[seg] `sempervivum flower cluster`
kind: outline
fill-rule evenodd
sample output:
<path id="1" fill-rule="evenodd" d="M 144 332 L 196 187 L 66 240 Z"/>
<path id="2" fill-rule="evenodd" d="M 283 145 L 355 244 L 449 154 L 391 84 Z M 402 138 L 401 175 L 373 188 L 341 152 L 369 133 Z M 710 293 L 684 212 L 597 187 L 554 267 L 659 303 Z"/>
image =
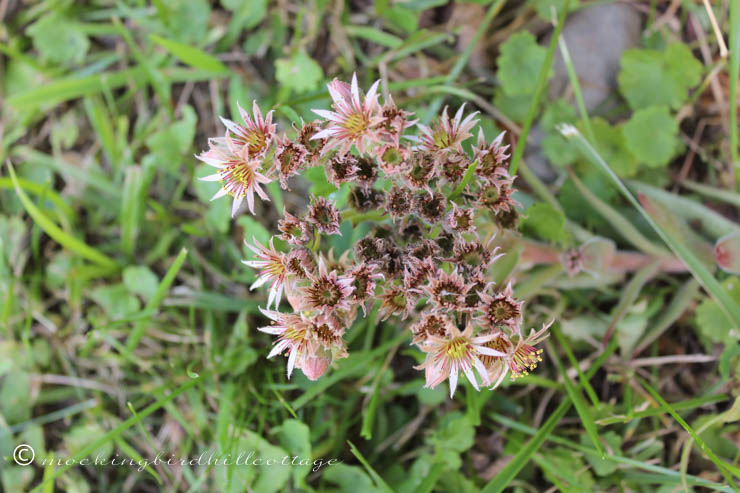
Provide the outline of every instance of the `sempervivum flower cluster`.
<path id="1" fill-rule="evenodd" d="M 290 178 L 309 167 L 322 166 L 329 182 L 348 191 L 348 205 L 339 207 L 332 198 L 312 196 L 305 211 L 283 211 L 278 226 L 282 250 L 276 249 L 273 239 L 266 246 L 252 239 L 253 260 L 244 262 L 260 271 L 252 288 L 269 284 L 268 306 L 263 312 L 273 323 L 261 331 L 278 336 L 268 357 L 286 355 L 289 378 L 296 366 L 312 381 L 323 375 L 334 361 L 348 356 L 344 335 L 357 319 L 376 309 L 381 321 L 392 317 L 410 330 L 413 343 L 426 355 L 418 370 L 424 370 L 428 388 L 448 380 L 452 396 L 461 372 L 476 390 L 480 384 L 495 387 L 509 374 L 515 378 L 536 367 L 542 351 L 535 346 L 547 335 L 548 326 L 527 333 L 523 327 L 523 303 L 515 298 L 511 282 L 499 286 L 490 281 L 489 269 L 504 254 L 492 246 L 494 230 L 516 227 L 518 212 L 512 195 L 514 178 L 507 173 L 508 147 L 502 144 L 503 133 L 488 144 L 480 130 L 470 156 L 461 145 L 474 134 L 475 113 L 464 116 L 464 104 L 451 118 L 446 110 L 432 126 L 421 125 L 389 97 L 380 104 L 377 82 L 364 94 L 354 76 L 350 84 L 334 79 L 328 87 L 333 102 L 330 109 L 313 110 L 321 119 L 295 128 L 295 138 L 277 134 L 270 112 L 264 118 L 255 102 L 252 115 L 240 109 L 244 125 L 225 120 L 226 135 L 210 141 L 210 149 L 197 157 L 219 171 L 207 179 L 220 181 L 223 187 L 215 196 L 233 195 L 235 212 L 245 197 L 253 214 L 254 194 L 266 200 L 262 185 L 276 180 L 287 190 Z M 372 224 L 367 234 L 337 259 L 327 242 L 345 221 Z M 291 308 L 281 311 L 283 293 Z"/>

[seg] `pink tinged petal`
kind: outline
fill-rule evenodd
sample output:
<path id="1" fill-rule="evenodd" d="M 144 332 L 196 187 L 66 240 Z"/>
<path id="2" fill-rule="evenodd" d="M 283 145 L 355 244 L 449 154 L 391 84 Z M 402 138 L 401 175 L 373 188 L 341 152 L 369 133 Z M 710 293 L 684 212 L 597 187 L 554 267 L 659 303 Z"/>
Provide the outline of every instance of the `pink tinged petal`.
<path id="1" fill-rule="evenodd" d="M 210 175 L 203 177 L 197 179 L 200 181 L 209 182 L 213 182 L 220 181 L 221 179 L 221 175 L 217 173 L 216 174 Z"/>
<path id="2" fill-rule="evenodd" d="M 227 129 L 233 133 L 239 135 L 243 134 L 242 133 L 240 126 L 230 120 L 226 119 L 222 117 L 219 117 L 222 122 Z M 227 144 L 229 140 L 230 140 L 227 136 Z"/>
<path id="3" fill-rule="evenodd" d="M 330 95 L 334 103 L 340 102 L 345 98 L 342 92 L 339 88 L 341 83 L 335 79 L 327 85 Z"/>
<path id="4" fill-rule="evenodd" d="M 221 161 L 221 160 L 214 158 L 208 157 L 201 155 L 194 155 L 195 158 L 209 165 L 220 169 L 224 167 L 224 166 Z"/>
<path id="5" fill-rule="evenodd" d="M 271 359 L 273 357 L 282 353 L 288 345 L 288 341 L 283 340 L 276 343 L 270 353 L 268 354 L 267 359 Z"/>
<path id="6" fill-rule="evenodd" d="M 326 372 L 328 368 L 329 362 L 326 358 L 320 357 L 310 357 L 305 359 L 303 365 L 300 367 L 308 379 L 314 381 L 320 377 Z"/>
<path id="7" fill-rule="evenodd" d="M 341 118 L 337 113 L 326 110 L 318 109 L 312 109 L 311 111 L 321 117 L 328 120 L 339 122 L 341 121 Z"/>
<path id="8" fill-rule="evenodd" d="M 257 279 L 250 287 L 250 291 L 256 289 L 260 287 L 268 281 L 270 279 L 266 276 L 262 276 Z M 269 300 L 268 299 L 267 307 L 271 306 L 271 301 Z"/>
<path id="9" fill-rule="evenodd" d="M 268 307 L 272 305 L 274 301 L 275 297 L 275 293 L 273 289 L 270 289 L 268 294 L 268 298 L 267 305 Z M 275 308 L 277 308 L 277 305 L 275 305 Z"/>
<path id="10" fill-rule="evenodd" d="M 247 193 L 246 198 L 247 198 L 248 208 L 251 214 L 253 215 L 255 214 L 254 209 L 254 194 L 252 193 Z M 232 212 L 232 218 L 233 216 L 233 210 Z"/>
<path id="11" fill-rule="evenodd" d="M 463 112 L 464 111 L 465 103 L 463 103 L 457 111 L 453 120 L 458 123 L 461 121 Z"/>
<path id="12" fill-rule="evenodd" d="M 481 127 L 479 127 L 479 130 L 477 140 L 477 146 L 478 150 L 481 150 L 485 145 L 485 137 L 483 131 Z"/>
<path id="13" fill-rule="evenodd" d="M 476 350 L 482 354 L 491 356 L 502 357 L 506 356 L 506 353 L 501 352 L 484 346 L 473 345 L 473 346 Z"/>
<path id="14" fill-rule="evenodd" d="M 460 126 L 462 128 L 463 128 L 468 125 L 479 112 L 476 111 L 467 116 L 462 122 Z M 470 126 L 472 127 L 475 123 L 474 121 Z"/>
<path id="15" fill-rule="evenodd" d="M 478 358 L 474 356 L 472 359 L 475 367 L 481 377 L 483 384 L 487 386 L 491 384 L 489 379 L 487 370 L 482 362 Z"/>
<path id="16" fill-rule="evenodd" d="M 264 309 L 260 307 L 258 307 L 261 313 L 270 319 L 274 321 L 277 321 L 279 317 L 280 313 L 276 311 L 272 311 L 268 309 Z"/>
<path id="17" fill-rule="evenodd" d="M 264 119 L 263 119 L 261 111 L 258 105 L 256 100 L 253 100 L 253 109 L 252 107 L 254 119 L 257 124 L 261 126 L 264 126 Z"/>
<path id="18" fill-rule="evenodd" d="M 212 201 L 222 197 L 228 194 L 226 190 L 224 188 L 220 188 L 216 193 L 210 200 Z"/>
<path id="19" fill-rule="evenodd" d="M 281 284 L 280 287 L 275 290 L 276 292 L 276 300 L 274 305 L 276 309 L 279 307 L 282 297 L 283 288 Z"/>
<path id="20" fill-rule="evenodd" d="M 359 89 L 357 80 L 356 73 L 353 73 L 351 84 L 351 92 L 353 101 L 358 109 L 361 104 L 360 100 Z"/>
<path id="21" fill-rule="evenodd" d="M 373 83 L 373 84 L 367 92 L 365 99 L 366 103 L 369 101 L 369 102 L 373 102 L 373 101 L 376 97 L 377 90 L 380 82 L 380 78 Z"/>
<path id="22" fill-rule="evenodd" d="M 498 379 L 491 388 L 491 390 L 495 389 L 496 388 L 501 384 L 508 373 L 509 369 L 507 364 L 504 364 L 503 367 L 504 369 Z"/>
<path id="23" fill-rule="evenodd" d="M 241 205 L 244 197 L 240 196 L 239 197 L 235 197 L 233 202 L 232 205 L 231 218 L 235 217 L 236 213 Z M 252 214 L 254 214 L 253 211 Z"/>
<path id="24" fill-rule="evenodd" d="M 277 326 L 271 326 L 273 325 L 269 326 L 268 326 L 257 328 L 258 331 L 269 334 L 274 335 L 280 335 L 284 332 L 285 328 Z"/>
<path id="25" fill-rule="evenodd" d="M 244 264 L 248 266 L 256 269 L 264 267 L 265 261 L 255 260 L 250 261 L 246 260 L 245 260 L 240 261 Z"/>
<path id="26" fill-rule="evenodd" d="M 253 234 L 252 241 L 257 248 L 254 246 L 250 244 L 245 241 L 245 245 L 253 251 L 256 255 L 261 256 L 263 252 L 262 251 L 266 249 L 259 242 Z"/>
<path id="27" fill-rule="evenodd" d="M 476 391 L 480 391 L 475 375 L 472 370 L 472 367 L 464 366 L 463 370 L 468 380 L 472 385 L 474 387 Z"/>
<path id="28" fill-rule="evenodd" d="M 289 380 L 291 376 L 294 369 L 298 351 L 294 348 L 290 351 L 290 352 L 287 365 L 287 377 Z"/>
<path id="29" fill-rule="evenodd" d="M 260 198 L 264 201 L 270 201 L 269 197 L 267 196 L 262 188 L 258 186 L 255 186 L 254 190 Z"/>
<path id="30" fill-rule="evenodd" d="M 250 122 L 251 118 L 250 116 L 244 108 L 240 105 L 239 101 L 236 102 L 238 110 L 238 111 L 242 120 L 246 123 Z"/>
<path id="31" fill-rule="evenodd" d="M 479 335 L 470 339 L 473 344 L 479 345 L 489 341 L 498 337 L 500 335 L 497 333 L 492 333 L 494 332 L 487 334 L 483 335 Z M 481 298 L 482 300 L 482 295 Z"/>
<path id="32" fill-rule="evenodd" d="M 324 139 L 333 136 L 335 132 L 334 131 L 333 129 L 325 129 L 323 130 L 318 132 L 312 136 L 310 140 Z"/>
<path id="33" fill-rule="evenodd" d="M 458 371 L 457 366 L 453 366 L 450 372 L 449 378 L 450 394 L 450 398 L 452 398 L 453 397 L 457 386 L 458 378 Z"/>

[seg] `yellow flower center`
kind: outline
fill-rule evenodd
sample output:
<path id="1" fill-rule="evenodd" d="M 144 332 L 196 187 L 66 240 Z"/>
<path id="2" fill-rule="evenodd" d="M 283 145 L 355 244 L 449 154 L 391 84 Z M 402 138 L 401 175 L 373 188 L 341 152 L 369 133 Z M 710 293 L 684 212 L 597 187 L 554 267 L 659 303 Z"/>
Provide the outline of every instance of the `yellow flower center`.
<path id="1" fill-rule="evenodd" d="M 469 352 L 470 344 L 467 338 L 463 337 L 458 337 L 446 343 L 445 352 L 448 357 L 453 360 L 460 360 L 466 358 Z"/>
<path id="2" fill-rule="evenodd" d="M 261 132 L 252 131 L 247 134 L 245 144 L 248 148 L 250 155 L 257 155 L 265 149 L 267 143 L 266 142 L 267 139 L 265 134 Z"/>
<path id="3" fill-rule="evenodd" d="M 362 113 L 356 112 L 358 113 L 353 113 L 347 117 L 345 121 L 344 126 L 348 133 L 354 138 L 359 137 L 366 130 L 368 125 L 368 121 L 366 117 Z"/>
<path id="4" fill-rule="evenodd" d="M 238 198 L 245 196 L 247 191 L 255 182 L 255 170 L 249 163 L 243 160 L 234 159 L 227 162 L 225 167 L 220 170 L 221 181 L 224 182 L 224 188 L 228 194 Z"/>

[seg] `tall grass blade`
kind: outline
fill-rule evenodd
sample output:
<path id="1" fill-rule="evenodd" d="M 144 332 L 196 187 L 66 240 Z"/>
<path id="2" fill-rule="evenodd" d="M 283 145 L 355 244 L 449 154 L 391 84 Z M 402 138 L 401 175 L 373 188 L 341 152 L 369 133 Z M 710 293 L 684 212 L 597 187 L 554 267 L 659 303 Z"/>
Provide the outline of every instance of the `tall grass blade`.
<path id="1" fill-rule="evenodd" d="M 733 0 L 730 4 L 730 19 L 729 24 L 730 28 L 729 51 L 730 55 L 729 74 L 730 93 L 729 96 L 729 123 L 731 156 L 736 172 L 736 176 L 740 176 L 740 144 L 737 114 L 738 88 L 738 79 L 740 76 L 740 2 Z M 740 187 L 740 181 L 738 181 L 738 187 Z"/>
<path id="2" fill-rule="evenodd" d="M 610 179 L 624 197 L 641 213 L 648 223 L 671 249 L 686 265 L 692 273 L 708 292 L 718 303 L 736 329 L 740 328 L 740 308 L 696 256 L 687 247 L 665 232 L 663 228 L 652 219 L 608 165 L 594 149 L 583 137 L 577 129 L 571 125 L 563 125 L 560 130 L 564 136 L 574 141 L 582 154 L 587 158 Z"/>
<path id="3" fill-rule="evenodd" d="M 527 138 L 535 117 L 539 104 L 550 74 L 555 49 L 561 34 L 569 8 L 570 0 L 565 0 L 558 17 L 556 27 L 549 45 L 543 65 L 538 76 L 537 83 L 517 144 L 512 156 L 509 170 L 509 174 L 513 176 L 516 172 L 525 150 Z"/>
<path id="4" fill-rule="evenodd" d="M 665 256 L 670 253 L 663 248 L 655 244 L 648 239 L 627 219 L 615 209 L 592 193 L 580 180 L 575 174 L 571 172 L 570 176 L 576 187 L 589 204 L 608 221 L 613 228 L 617 232 L 627 240 L 635 247 L 647 254 L 658 256 Z"/>
<path id="5" fill-rule="evenodd" d="M 443 82 L 449 84 L 453 83 L 460 75 L 467 64 L 473 50 L 487 30 L 492 21 L 493 21 L 504 5 L 505 0 L 496 0 L 489 8 L 479 25 L 473 37 L 468 44 Z M 431 102 L 426 113 L 423 118 L 423 122 L 427 124 L 431 121 L 434 116 L 438 114 L 443 101 L 443 97 L 438 97 Z"/>
<path id="6" fill-rule="evenodd" d="M 346 441 L 350 446 L 351 451 L 362 465 L 378 487 L 382 490 L 387 493 L 394 493 L 394 491 L 373 468 L 355 445 L 350 441 Z"/>
<path id="7" fill-rule="evenodd" d="M 206 70 L 214 72 L 227 72 L 228 68 L 217 58 L 197 48 L 172 40 L 170 40 L 154 34 L 150 34 L 149 38 L 153 41 L 166 49 L 173 55 L 184 63 L 198 69 Z"/>
<path id="8" fill-rule="evenodd" d="M 734 485 L 735 482 L 729 472 L 731 468 L 738 469 L 733 466 L 721 460 L 706 444 L 693 429 L 660 395 L 649 383 L 639 378 L 637 379 L 642 385 L 666 412 L 668 412 L 687 432 L 699 447 L 705 454 L 717 467 L 729 485 Z M 736 470 L 733 474 L 740 476 Z M 737 491 L 737 487 L 733 488 Z"/>
<path id="9" fill-rule="evenodd" d="M 554 362 L 562 378 L 565 389 L 581 419 L 581 421 L 589 437 L 601 456 L 604 454 L 602 446 L 599 439 L 598 429 L 586 402 L 583 397 L 580 390 L 573 383 L 567 373 L 551 341 L 547 340 L 546 344 L 548 349 L 548 353 Z"/>
<path id="10" fill-rule="evenodd" d="M 536 433 L 517 453 L 513 458 L 483 489 L 481 493 L 501 493 L 517 475 L 521 470 L 529 461 L 532 456 L 540 447 L 550 435 L 560 420 L 567 412 L 571 408 L 571 403 L 570 399 L 565 399 L 556 409 Z"/>
<path id="11" fill-rule="evenodd" d="M 128 419 L 101 437 L 79 450 L 73 457 L 68 457 L 70 465 L 65 465 L 56 470 L 50 477 L 46 478 L 30 492 L 37 493 L 48 484 L 72 467 L 83 458 L 88 456 L 101 447 L 109 442 L 113 441 L 120 436 L 127 430 L 139 423 L 144 419 L 199 383 L 203 380 L 204 374 L 199 377 L 191 380 L 173 391 L 167 396 L 163 397 L 144 409 L 135 416 Z"/>
<path id="12" fill-rule="evenodd" d="M 148 312 L 153 312 L 158 309 L 187 256 L 187 251 L 184 247 L 179 253 L 175 260 L 168 270 L 151 299 L 146 304 L 144 310 Z M 147 318 L 138 322 L 127 339 L 126 346 L 127 351 L 131 352 L 137 347 L 146 327 Z"/>
<path id="13" fill-rule="evenodd" d="M 13 167 L 9 160 L 7 162 L 11 180 L 22 205 L 38 226 L 42 228 L 51 238 L 74 253 L 84 258 L 101 266 L 113 269 L 119 266 L 114 260 L 75 237 L 65 232 L 45 215 L 29 198 L 19 183 Z"/>

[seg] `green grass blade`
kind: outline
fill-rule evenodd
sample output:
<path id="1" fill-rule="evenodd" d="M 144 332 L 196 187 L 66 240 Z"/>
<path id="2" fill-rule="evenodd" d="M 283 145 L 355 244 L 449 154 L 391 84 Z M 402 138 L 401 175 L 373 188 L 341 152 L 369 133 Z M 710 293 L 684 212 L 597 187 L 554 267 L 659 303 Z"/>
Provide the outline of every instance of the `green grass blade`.
<path id="1" fill-rule="evenodd" d="M 600 199 L 587 188 L 574 173 L 570 173 L 571 178 L 581 194 L 592 207 L 605 218 L 616 231 L 638 249 L 647 254 L 659 256 L 668 256 L 669 252 L 649 240 L 628 220 L 621 214 L 608 204 Z"/>
<path id="2" fill-rule="evenodd" d="M 53 156 L 25 146 L 13 147 L 12 155 L 18 159 L 22 160 L 36 166 L 45 167 L 58 173 L 68 179 L 73 179 L 78 182 L 94 188 L 104 194 L 106 199 L 111 199 L 109 204 L 117 206 L 121 196 L 120 187 L 118 187 L 110 181 L 110 177 L 102 172 L 99 167 L 95 166 L 84 170 L 60 156 Z"/>
<path id="3" fill-rule="evenodd" d="M 451 84 L 458 78 L 467 64 L 473 50 L 487 30 L 488 28 L 504 5 L 505 0 L 498 0 L 490 6 L 469 43 L 452 68 L 444 81 L 445 84 Z M 443 97 L 437 97 L 429 105 L 428 109 L 422 121 L 427 124 L 438 114 L 443 101 Z"/>
<path id="4" fill-rule="evenodd" d="M 453 200 L 463 193 L 465 188 L 470 182 L 473 178 L 478 163 L 477 160 L 470 164 L 461 181 L 448 198 L 448 200 Z"/>
<path id="5" fill-rule="evenodd" d="M 604 426 L 620 423 L 626 423 L 632 420 L 661 415 L 665 413 L 665 408 L 654 408 L 648 409 L 641 411 L 633 412 L 628 416 L 623 415 L 609 416 L 596 421 L 597 425 Z M 676 411 L 681 411 L 688 410 L 714 403 L 724 402 L 730 398 L 727 394 L 717 394 L 678 402 L 669 404 Z"/>
<path id="6" fill-rule="evenodd" d="M 145 459 L 127 442 L 119 437 L 114 440 L 115 445 L 124 453 L 137 464 L 146 464 Z M 149 465 L 146 465 L 142 468 L 151 475 L 159 485 L 160 487 L 163 486 L 163 481 L 157 472 Z"/>
<path id="7" fill-rule="evenodd" d="M 736 207 L 740 207 L 740 194 L 733 191 L 725 190 L 689 180 L 685 180 L 681 182 L 681 186 L 715 200 L 721 201 L 735 206 Z"/>
<path id="8" fill-rule="evenodd" d="M 651 327 L 639 342 L 634 351 L 632 357 L 640 353 L 672 325 L 689 307 L 699 293 L 700 286 L 697 280 L 692 278 L 689 282 L 685 283 L 674 295 L 668 307 L 661 313 L 659 318 L 651 324 Z"/>
<path id="9" fill-rule="evenodd" d="M 372 439 L 373 429 L 377 409 L 380 403 L 380 381 L 386 371 L 390 365 L 392 359 L 398 348 L 398 344 L 389 351 L 385 361 L 379 369 L 374 379 L 372 392 L 366 409 L 363 416 L 362 425 L 360 435 L 367 440 Z"/>
<path id="10" fill-rule="evenodd" d="M 592 143 L 595 143 L 595 138 L 585 104 L 577 74 L 564 38 L 560 35 L 558 42 L 560 50 L 566 69 L 580 114 L 582 122 L 588 138 Z"/>
<path id="11" fill-rule="evenodd" d="M 365 67 L 369 68 L 373 67 L 383 62 L 390 63 L 397 60 L 408 57 L 413 54 L 451 40 L 451 34 L 446 32 L 434 32 L 424 29 L 415 33 L 406 39 L 403 44 L 396 49 L 391 50 L 372 59 Z"/>
<path id="12" fill-rule="evenodd" d="M 668 412 L 687 432 L 709 459 L 716 465 L 720 472 L 730 485 L 735 484 L 729 472 L 730 468 L 738 469 L 733 466 L 721 460 L 706 444 L 693 429 L 660 395 L 649 383 L 639 378 L 637 378 L 640 383 L 644 387 L 666 412 Z M 733 472 L 740 477 L 737 471 Z"/>
<path id="13" fill-rule="evenodd" d="M 49 452 L 49 454 L 47 457 L 48 461 L 44 469 L 43 477 L 42 481 L 46 484 L 45 485 L 41 493 L 53 493 L 55 484 L 54 482 L 49 480 L 54 473 L 55 465 L 53 452 Z"/>
<path id="14" fill-rule="evenodd" d="M 150 312 L 156 311 L 159 307 L 171 285 L 178 273 L 187 256 L 187 251 L 184 247 L 179 253 L 175 260 L 168 270 L 151 299 L 146 304 L 144 310 Z M 138 345 L 146 327 L 146 321 L 147 319 L 137 323 L 129 336 L 126 343 L 126 349 L 130 352 L 134 350 Z"/>
<path id="15" fill-rule="evenodd" d="M 7 161 L 8 169 L 17 194 L 24 208 L 32 218 L 36 224 L 44 230 L 51 238 L 61 245 L 80 256 L 103 267 L 117 268 L 118 264 L 114 260 L 75 237 L 65 232 L 45 215 L 29 198 L 19 184 L 13 167 L 9 160 Z"/>
<path id="16" fill-rule="evenodd" d="M 119 154 L 112 122 L 113 121 L 99 97 L 92 96 L 84 99 L 83 104 L 89 120 L 98 137 L 100 143 L 111 166 L 114 170 L 118 170 L 120 166 L 119 159 Z"/>
<path id="17" fill-rule="evenodd" d="M 586 376 L 581 370 L 575 357 L 570 347 L 562 333 L 559 326 L 554 326 L 551 331 L 566 354 L 572 366 L 576 369 L 579 379 L 580 385 L 589 397 L 594 406 L 600 406 L 601 404 L 594 390 Z"/>
<path id="18" fill-rule="evenodd" d="M 534 94 L 530 102 L 530 105 L 515 149 L 512 155 L 509 171 L 510 175 L 516 174 L 521 159 L 522 159 L 526 145 L 527 138 L 535 117 L 542 95 L 547 84 L 551 69 L 556 46 L 560 37 L 569 8 L 570 0 L 566 0 L 562 7 L 558 18 L 556 27 L 546 53 L 545 60 L 538 76 Z"/>
<path id="19" fill-rule="evenodd" d="M 563 379 L 563 383 L 567 393 L 581 419 L 581 421 L 589 437 L 601 456 L 604 454 L 599 438 L 597 426 L 587 404 L 582 395 L 580 389 L 575 386 L 568 375 L 551 341 L 547 339 L 546 343 L 549 354 Z M 567 342 L 563 339 L 558 341 L 567 345 Z"/>
<path id="20" fill-rule="evenodd" d="M 560 130 L 564 136 L 574 141 L 582 154 L 587 158 L 599 169 L 607 175 L 620 192 L 642 215 L 648 223 L 671 249 L 686 265 L 692 273 L 708 292 L 718 303 L 736 329 L 740 328 L 740 308 L 696 256 L 684 245 L 677 241 L 663 230 L 643 208 L 609 166 L 584 138 L 576 128 L 570 125 L 563 125 Z"/>
<path id="21" fill-rule="evenodd" d="M 570 408 L 572 403 L 569 397 L 564 400 L 536 433 L 533 433 L 534 437 L 523 447 L 519 450 L 512 460 L 503 468 L 495 478 L 490 481 L 482 491 L 485 493 L 500 493 L 512 481 L 531 458 L 533 455 L 550 435 L 560 420 L 567 412 Z M 613 339 L 601 354 L 594 361 L 584 377 L 588 380 L 593 377 L 617 347 L 616 339 Z"/>
<path id="22" fill-rule="evenodd" d="M 608 327 L 604 337 L 604 343 L 606 344 L 619 323 L 626 315 L 636 300 L 645 284 L 658 272 L 660 260 L 654 260 L 636 272 L 627 284 L 623 289 L 618 303 L 612 311 L 612 316 Z M 623 354 L 626 358 L 629 354 Z"/>
<path id="23" fill-rule="evenodd" d="M 156 43 L 163 47 L 182 62 L 195 68 L 215 72 L 227 72 L 228 68 L 217 58 L 197 48 L 176 41 L 170 40 L 154 34 L 150 34 L 149 38 Z"/>
<path id="24" fill-rule="evenodd" d="M 730 4 L 730 20 L 729 24 L 730 28 L 729 51 L 730 55 L 729 74 L 730 93 L 729 96 L 729 123 L 731 155 L 736 174 L 740 176 L 740 144 L 737 114 L 737 108 L 734 102 L 738 101 L 738 79 L 740 76 L 740 2 L 732 1 Z M 738 181 L 738 187 L 740 187 L 740 181 Z"/>
<path id="25" fill-rule="evenodd" d="M 372 365 L 372 360 L 383 354 L 387 354 L 391 347 L 400 343 L 408 338 L 407 334 L 401 334 L 392 340 L 386 342 L 370 351 L 358 352 L 352 353 L 349 358 L 342 361 L 337 370 L 325 376 L 314 383 L 302 394 L 291 403 L 293 408 L 297 410 L 311 402 L 319 395 L 327 389 L 341 380 L 365 371 L 368 366 Z"/>
<path id="26" fill-rule="evenodd" d="M 373 426 L 375 421 L 375 417 L 379 403 L 379 378 L 382 374 L 384 370 L 380 370 L 373 383 L 373 388 L 368 405 L 363 414 L 360 436 L 367 440 L 371 440 L 373 435 Z"/>
<path id="27" fill-rule="evenodd" d="M 16 177 L 16 183 L 24 190 L 37 195 L 42 196 L 52 202 L 67 219 L 70 220 L 75 217 L 74 210 L 55 192 L 44 185 L 22 178 Z M 15 184 L 11 178 L 0 177 L 0 189 L 15 189 Z"/>
<path id="28" fill-rule="evenodd" d="M 674 470 L 655 465 L 650 463 L 612 454 L 606 454 L 603 458 L 609 461 L 625 465 L 634 468 L 652 472 L 660 476 L 659 480 L 653 480 L 652 484 L 661 480 L 671 479 L 673 483 L 680 483 L 680 473 Z M 494 420 L 503 425 L 530 435 L 536 435 L 539 430 L 497 413 L 492 413 L 491 416 Z M 565 446 L 582 453 L 597 455 L 596 450 L 556 435 L 552 435 L 547 439 L 553 443 Z M 732 489 L 723 485 L 695 476 L 687 476 L 690 485 L 695 486 L 702 486 L 716 490 L 731 493 Z"/>
<path id="29" fill-rule="evenodd" d="M 501 493 L 517 475 L 521 470 L 529 461 L 532 456 L 541 446 L 554 430 L 560 420 L 567 412 L 571 406 L 571 400 L 565 398 L 536 433 L 516 454 L 513 458 L 483 489 L 481 493 Z"/>
<path id="30" fill-rule="evenodd" d="M 53 105 L 82 96 L 95 94 L 102 91 L 105 86 L 112 89 L 121 87 L 130 81 L 139 86 L 146 78 L 146 70 L 142 67 L 122 70 L 118 72 L 110 72 L 82 77 L 72 77 L 55 80 L 39 87 L 13 95 L 6 101 L 19 110 L 30 110 L 46 104 Z"/>
<path id="31" fill-rule="evenodd" d="M 132 258 L 134 254 L 142 213 L 142 207 L 144 204 L 143 188 L 144 178 L 141 167 L 137 166 L 131 166 L 126 168 L 124 178 L 123 191 L 123 195 L 120 214 L 121 232 L 121 248 L 123 252 L 128 258 Z"/>
<path id="32" fill-rule="evenodd" d="M 438 462 L 433 465 L 425 476 L 423 480 L 414 491 L 414 493 L 431 493 L 439 480 L 442 474 L 448 466 L 444 463 Z"/>
<path id="33" fill-rule="evenodd" d="M 161 398 L 134 416 L 128 419 L 98 439 L 84 447 L 71 458 L 70 464 L 78 463 L 81 459 L 88 456 L 96 450 L 109 442 L 113 441 L 120 436 L 127 430 L 134 426 L 153 413 L 183 393 L 200 383 L 204 376 L 200 376 L 187 382 L 176 389 L 166 396 Z M 37 493 L 49 483 L 72 467 L 74 465 L 64 465 L 55 471 L 51 477 L 45 479 L 30 492 Z"/>
<path id="34" fill-rule="evenodd" d="M 687 246 L 689 250 L 693 252 L 709 269 L 714 268 L 715 264 L 715 258 L 713 248 L 709 242 L 694 231 L 683 218 L 674 213 L 670 203 L 664 204 L 652 199 L 639 191 L 636 196 L 643 208 L 663 230 L 666 234 L 672 237 L 678 242 Z"/>
<path id="35" fill-rule="evenodd" d="M 378 487 L 387 493 L 394 493 L 394 491 L 383 479 L 372 467 L 359 450 L 352 442 L 348 440 L 347 442 L 350 446 L 351 451 L 362 465 Z"/>
<path id="36" fill-rule="evenodd" d="M 626 182 L 631 188 L 660 203 L 665 207 L 669 208 L 673 214 L 677 215 L 690 222 L 696 222 L 705 233 L 716 239 L 725 235 L 738 229 L 738 224 L 726 218 L 713 210 L 694 200 L 668 192 L 662 189 L 651 186 L 644 183 L 633 181 Z"/>
<path id="37" fill-rule="evenodd" d="M 348 35 L 361 38 L 375 43 L 379 45 L 394 49 L 398 48 L 403 44 L 403 40 L 394 35 L 385 32 L 375 28 L 367 26 L 353 25 L 349 25 L 344 27 Z"/>
<path id="38" fill-rule="evenodd" d="M 117 18 L 113 18 L 113 22 L 115 27 L 119 34 L 129 47 L 134 58 L 145 70 L 151 85 L 160 98 L 160 104 L 166 105 L 171 109 L 171 86 L 166 78 L 152 62 L 151 57 L 142 53 L 129 30 L 125 28 Z"/>
<path id="39" fill-rule="evenodd" d="M 43 105 L 56 105 L 69 100 L 98 93 L 107 90 L 117 89 L 131 82 L 134 86 L 142 86 L 147 80 L 149 75 L 145 67 L 138 66 L 133 68 L 114 72 L 109 72 L 81 77 L 68 77 L 55 80 L 36 88 L 16 94 L 7 99 L 7 103 L 19 110 L 26 111 L 38 108 Z M 200 70 L 185 69 L 180 66 L 161 70 L 165 78 L 171 83 L 217 79 L 225 78 L 229 73 L 223 73 Z"/>

